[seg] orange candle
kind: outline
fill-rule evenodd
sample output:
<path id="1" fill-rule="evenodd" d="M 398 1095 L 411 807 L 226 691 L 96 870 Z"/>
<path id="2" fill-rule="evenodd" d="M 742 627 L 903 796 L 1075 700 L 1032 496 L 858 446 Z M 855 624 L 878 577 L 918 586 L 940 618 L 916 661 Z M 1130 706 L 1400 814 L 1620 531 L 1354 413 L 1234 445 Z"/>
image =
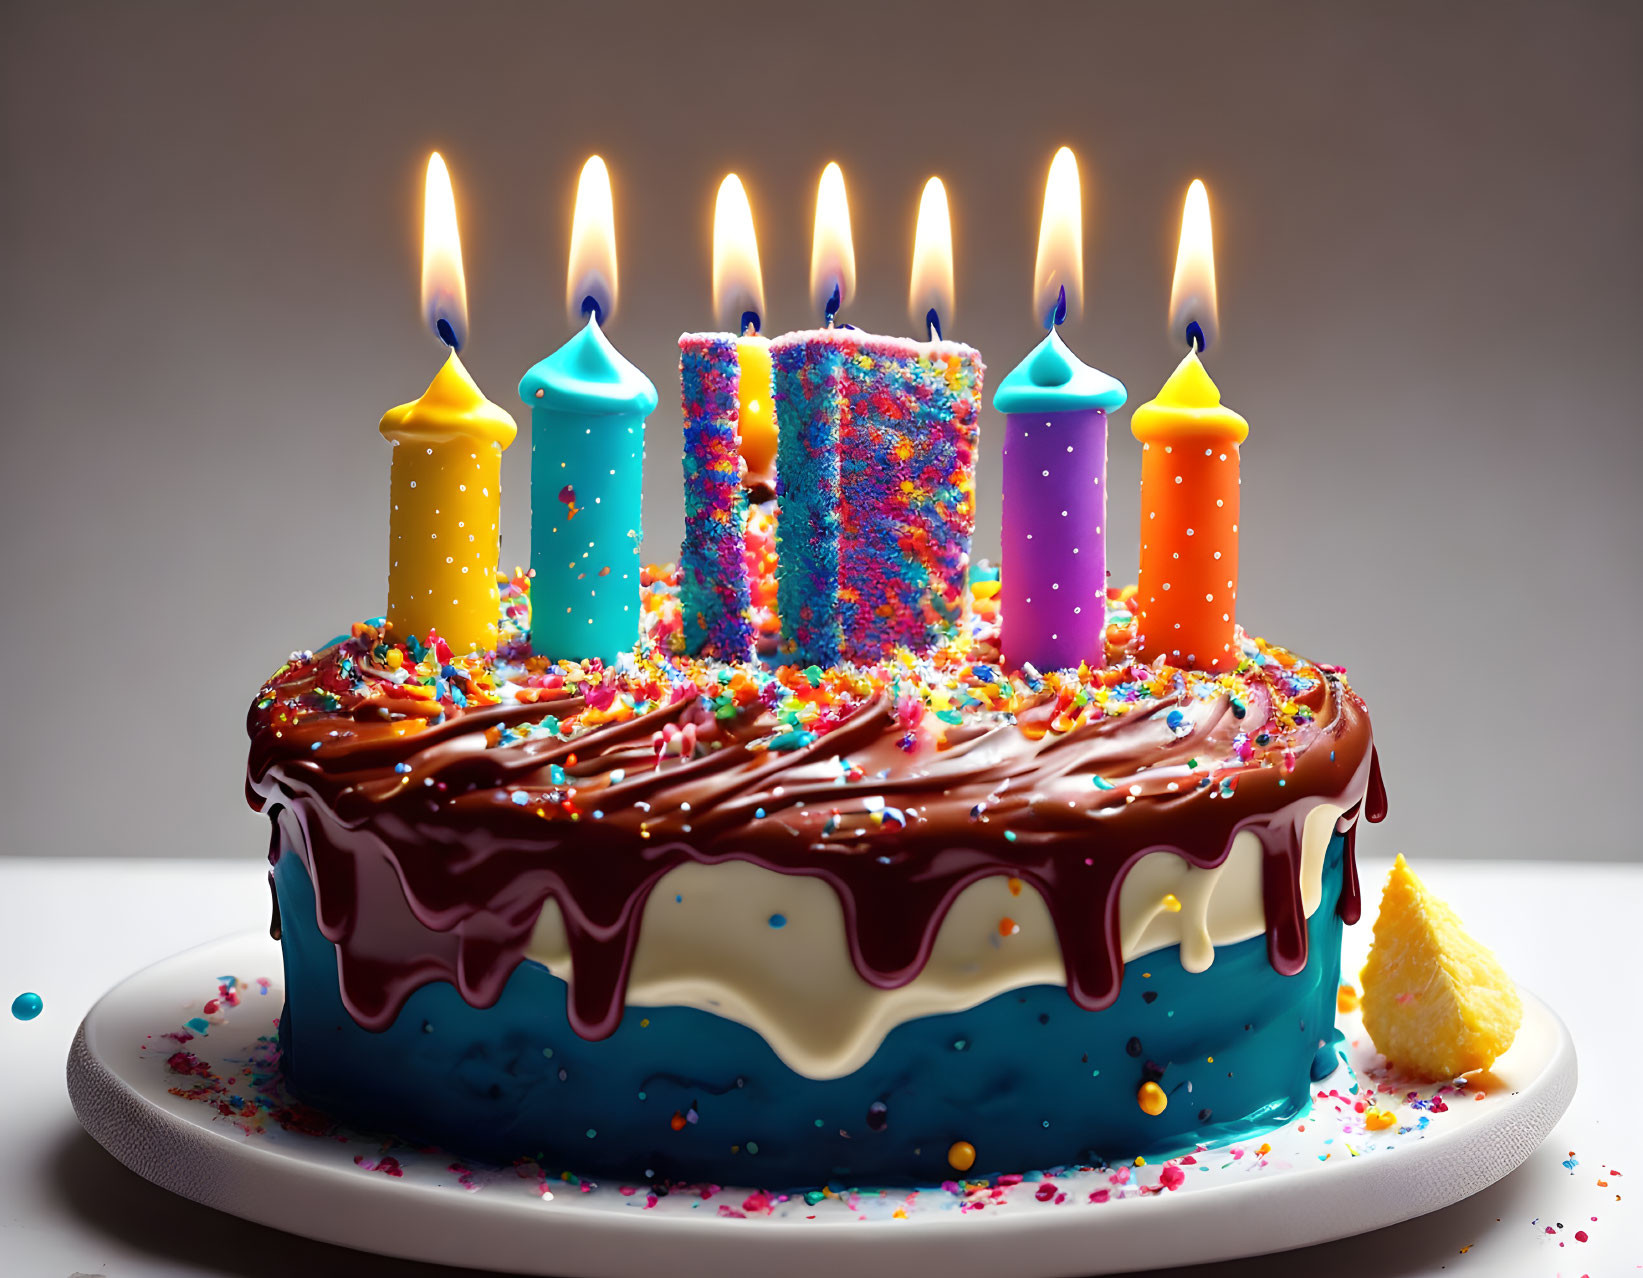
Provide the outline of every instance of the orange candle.
<path id="1" fill-rule="evenodd" d="M 1150 661 L 1162 653 L 1170 664 L 1220 672 L 1238 664 L 1232 643 L 1238 583 L 1239 445 L 1249 434 L 1246 419 L 1221 405 L 1219 392 L 1194 351 L 1181 362 L 1154 400 L 1140 406 L 1132 417 L 1132 431 L 1143 444 L 1137 635 L 1143 659 Z"/>
<path id="2" fill-rule="evenodd" d="M 1240 447 L 1250 428 L 1244 418 L 1224 405 L 1198 354 L 1218 336 L 1218 318 L 1211 227 L 1206 189 L 1195 179 L 1187 194 L 1171 298 L 1170 334 L 1188 343 L 1189 351 L 1153 400 L 1135 409 L 1131 431 L 1143 443 L 1140 556 L 1137 598 L 1136 640 L 1144 661 L 1163 656 L 1169 664 L 1219 672 L 1233 668 L 1240 658 L 1233 645 L 1238 579 Z"/>

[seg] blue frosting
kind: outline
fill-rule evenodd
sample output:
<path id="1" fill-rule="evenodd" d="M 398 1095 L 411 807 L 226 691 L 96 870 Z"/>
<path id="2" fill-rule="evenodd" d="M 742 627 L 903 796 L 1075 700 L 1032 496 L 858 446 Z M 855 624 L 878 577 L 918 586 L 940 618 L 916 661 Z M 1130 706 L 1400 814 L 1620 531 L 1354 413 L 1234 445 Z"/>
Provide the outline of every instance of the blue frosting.
<path id="1" fill-rule="evenodd" d="M 614 347 L 592 316 L 583 330 L 527 371 L 520 383 L 519 393 L 522 400 L 533 409 L 539 405 L 558 412 L 591 415 L 635 414 L 643 418 L 656 409 L 659 401 L 655 386 Z"/>
<path id="2" fill-rule="evenodd" d="M 704 1011 L 679 1007 L 629 1008 L 616 1033 L 601 1042 L 585 1042 L 566 1023 L 566 985 L 534 961 L 518 966 L 495 1007 L 477 1011 L 443 981 L 417 990 L 389 1029 L 377 1034 L 356 1026 L 339 999 L 336 950 L 317 930 L 313 892 L 300 857 L 287 847 L 273 871 L 282 922 L 287 1001 L 280 1028 L 286 1079 L 298 1097 L 359 1127 L 387 1130 L 497 1163 L 532 1154 L 551 1169 L 628 1179 L 669 1178 L 792 1189 L 817 1185 L 935 1184 L 953 1177 L 945 1152 L 958 1139 L 976 1146 L 975 1175 L 1179 1154 L 1195 1146 L 1244 1139 L 1287 1121 L 1309 1104 L 1310 1085 L 1336 1064 L 1335 998 L 1339 981 L 1343 839 L 1337 834 L 1326 855 L 1321 903 L 1309 922 L 1310 961 L 1297 977 L 1281 977 L 1269 964 L 1264 936 L 1220 948 L 1207 972 L 1185 973 L 1173 947 L 1127 964 L 1118 1001 L 1098 1014 L 1078 1009 L 1060 986 L 1040 985 L 1002 994 L 963 1012 L 923 1017 L 895 1028 L 866 1066 L 842 1079 L 811 1080 L 790 1070 L 754 1030 Z M 1135 1094 L 1150 1076 L 1167 1092 L 1168 1108 L 1155 1118 L 1140 1110 Z"/>
<path id="3" fill-rule="evenodd" d="M 1084 364 L 1063 342 L 1057 330 L 1052 328 L 1043 341 L 1000 382 L 993 399 L 995 410 L 1005 414 L 1062 412 L 1100 410 L 1111 413 L 1126 403 L 1127 391 L 1123 384 L 1108 374 Z"/>

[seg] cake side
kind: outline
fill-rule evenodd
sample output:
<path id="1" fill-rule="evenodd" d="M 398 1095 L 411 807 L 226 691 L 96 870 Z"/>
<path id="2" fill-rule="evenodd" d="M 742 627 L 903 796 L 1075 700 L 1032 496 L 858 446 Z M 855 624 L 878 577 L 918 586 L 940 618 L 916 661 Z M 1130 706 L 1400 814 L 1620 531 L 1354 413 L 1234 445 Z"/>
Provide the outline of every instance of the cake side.
<path id="1" fill-rule="evenodd" d="M 793 1071 L 759 1032 L 709 1010 L 672 1004 L 634 1004 L 610 1038 L 586 1040 L 568 1024 L 566 983 L 533 960 L 515 967 L 495 1005 L 478 1010 L 443 980 L 420 986 L 381 1032 L 362 1029 L 341 1002 L 335 947 L 320 933 L 306 864 L 291 842 L 273 870 L 284 913 L 286 1008 L 280 1022 L 286 1080 L 306 1102 L 366 1128 L 388 1130 L 468 1156 L 504 1163 L 524 1157 L 547 1169 L 653 1185 L 703 1181 L 781 1189 L 940 1183 L 957 1177 L 953 1146 L 975 1151 L 967 1176 L 1172 1157 L 1198 1146 L 1245 1140 L 1304 1111 L 1316 1080 L 1334 1070 L 1338 1035 L 1333 1029 L 1342 924 L 1336 905 L 1345 859 L 1345 836 L 1335 836 L 1321 866 L 1319 907 L 1309 919 L 1309 964 L 1294 978 L 1273 971 L 1261 936 L 1222 948 L 1206 972 L 1189 972 L 1171 947 L 1128 963 L 1118 1000 L 1098 1014 L 1074 1008 L 1059 984 L 1032 984 L 957 1010 L 898 1023 L 860 1069 L 820 1079 Z"/>

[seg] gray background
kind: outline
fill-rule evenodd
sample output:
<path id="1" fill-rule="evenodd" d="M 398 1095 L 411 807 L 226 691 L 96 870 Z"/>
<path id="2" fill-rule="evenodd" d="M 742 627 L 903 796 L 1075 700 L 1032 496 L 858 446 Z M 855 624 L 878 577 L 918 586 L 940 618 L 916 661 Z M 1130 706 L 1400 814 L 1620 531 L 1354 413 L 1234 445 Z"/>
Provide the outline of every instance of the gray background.
<path id="1" fill-rule="evenodd" d="M 676 334 L 711 325 L 708 273 L 712 193 L 728 168 L 744 175 L 759 223 L 773 332 L 809 325 L 805 277 L 815 177 L 829 157 L 844 164 L 854 216 L 861 294 L 847 319 L 901 333 L 916 200 L 928 173 L 944 176 L 954 205 L 960 305 L 949 332 L 981 348 L 995 384 L 1037 337 L 1027 306 L 1043 176 L 1056 145 L 1074 146 L 1085 174 L 1088 309 L 1066 332 L 1073 347 L 1148 399 L 1176 359 L 1163 324 L 1182 193 L 1192 175 L 1206 178 L 1215 211 L 1224 339 L 1208 360 L 1228 402 L 1246 414 L 1241 619 L 1254 630 L 1348 668 L 1373 711 L 1393 807 L 1373 849 L 1422 855 L 1632 858 L 1643 426 L 1637 411 L 1643 212 L 1643 5 L 766 5 L 22 5 L 0 10 L 0 327 L 7 359 L 0 401 L 0 851 L 255 856 L 264 834 L 240 799 L 246 703 L 284 655 L 383 607 L 389 450 L 375 429 L 383 409 L 420 393 L 440 362 L 416 304 L 422 170 L 428 148 L 444 150 L 456 181 L 473 319 L 469 366 L 492 398 L 515 411 L 518 375 L 569 335 L 561 298 L 574 176 L 587 153 L 603 152 L 614 174 L 624 295 L 612 336 L 662 391 L 647 458 L 647 555 L 672 558 L 680 532 Z M 1123 412 L 1113 433 L 1112 563 L 1133 572 L 1139 455 Z M 528 443 L 505 457 L 504 561 L 527 557 Z M 978 549 L 996 554 L 999 420 L 987 414 Z"/>

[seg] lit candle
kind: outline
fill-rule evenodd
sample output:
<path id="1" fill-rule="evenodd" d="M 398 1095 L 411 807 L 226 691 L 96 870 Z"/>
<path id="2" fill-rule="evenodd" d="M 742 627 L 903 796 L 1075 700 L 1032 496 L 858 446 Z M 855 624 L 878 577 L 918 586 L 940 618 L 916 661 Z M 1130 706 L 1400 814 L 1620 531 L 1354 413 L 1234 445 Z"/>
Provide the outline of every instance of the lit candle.
<path id="1" fill-rule="evenodd" d="M 909 290 L 909 312 L 917 326 L 922 326 L 931 344 L 941 341 L 943 317 L 951 322 L 955 296 L 951 218 L 945 187 L 940 178 L 931 176 L 921 194 L 916 224 Z"/>
<path id="2" fill-rule="evenodd" d="M 1246 419 L 1225 407 L 1199 356 L 1219 333 L 1209 204 L 1203 182 L 1194 180 L 1187 195 L 1171 296 L 1170 331 L 1172 339 L 1186 342 L 1188 353 L 1153 400 L 1138 407 L 1132 418 L 1132 432 L 1143 444 L 1141 504 L 1141 548 L 1137 600 L 1137 645 L 1146 661 L 1162 655 L 1172 664 L 1214 671 L 1230 669 L 1239 659 L 1233 647 L 1238 577 L 1240 466 L 1239 446 L 1249 433 Z"/>
<path id="3" fill-rule="evenodd" d="M 781 619 L 783 655 L 799 662 L 830 664 L 841 659 L 843 638 L 839 614 L 839 516 L 840 512 L 839 429 L 844 370 L 860 341 L 857 331 L 833 328 L 836 314 L 853 299 L 855 276 L 853 241 L 842 172 L 832 161 L 824 169 L 818 188 L 811 261 L 811 288 L 824 317 L 824 329 L 785 335 L 773 351 L 773 379 L 778 422 L 778 609 Z"/>
<path id="4" fill-rule="evenodd" d="M 539 657 L 612 662 L 636 643 L 639 614 L 639 571 L 645 419 L 659 402 L 654 385 L 616 350 L 601 329 L 614 313 L 618 294 L 613 207 L 609 178 L 603 161 L 596 155 L 586 162 L 578 182 L 567 283 L 567 304 L 573 323 L 585 316 L 585 326 L 563 346 L 528 370 L 520 384 L 520 397 L 532 409 L 532 649 Z"/>
<path id="5" fill-rule="evenodd" d="M 752 213 L 743 184 L 734 173 L 722 181 L 715 203 L 712 280 L 716 316 L 721 324 L 736 334 L 738 368 L 737 403 L 740 456 L 746 464 L 745 485 L 754 490 L 773 488 L 777 446 L 777 429 L 772 394 L 772 370 L 768 339 L 762 335 L 764 296 L 758 246 Z"/>
<path id="6" fill-rule="evenodd" d="M 712 280 L 715 307 L 720 323 L 735 326 L 732 332 L 682 334 L 679 340 L 684 437 L 685 538 L 681 551 L 681 606 L 685 652 L 736 660 L 748 658 L 753 640 L 754 583 L 748 573 L 746 535 L 749 489 L 762 498 L 773 490 L 776 434 L 769 341 L 760 332 L 764 302 L 756 236 L 747 196 L 738 176 L 730 174 L 721 183 L 715 205 Z"/>
<path id="7" fill-rule="evenodd" d="M 437 151 L 429 157 L 425 187 L 422 300 L 431 330 L 451 349 L 445 363 L 422 398 L 390 410 L 381 420 L 380 432 L 392 442 L 389 582 L 387 615 L 396 640 L 431 648 L 437 636 L 456 652 L 496 647 L 499 605 L 496 572 L 499 554 L 500 457 L 518 433 L 513 417 L 481 394 L 457 354 L 467 334 L 466 290 L 452 188 L 446 166 Z"/>
<path id="8" fill-rule="evenodd" d="M 784 655 L 799 662 L 871 661 L 900 646 L 923 652 L 950 635 L 962 614 L 974 509 L 974 459 L 983 367 L 978 353 L 962 343 L 879 337 L 835 323 L 853 295 L 856 274 L 843 175 L 830 163 L 819 185 L 810 289 L 827 327 L 784 335 L 772 344 L 778 422 L 778 599 Z"/>
<path id="9" fill-rule="evenodd" d="M 912 559 L 919 612 L 891 613 L 901 625 L 881 631 L 878 647 L 894 641 L 917 649 L 945 639 L 964 618 L 968 604 L 968 577 L 975 510 L 975 475 L 984 366 L 976 349 L 943 338 L 944 325 L 951 326 L 956 312 L 953 235 L 947 194 L 940 177 L 930 177 L 920 196 L 909 285 L 909 313 L 928 341 L 914 344 L 914 358 L 906 384 L 912 401 L 905 415 L 892 420 L 892 464 L 874 469 L 883 476 L 882 517 L 897 534 L 893 555 Z M 884 540 L 866 548 L 888 558 L 893 548 Z"/>
<path id="10" fill-rule="evenodd" d="M 1006 415 L 1003 469 L 1001 594 L 1001 650 L 1008 663 L 1052 669 L 1102 663 L 1106 597 L 1107 415 L 1124 404 L 1127 392 L 1119 381 L 1082 363 L 1060 338 L 1056 327 L 1082 306 L 1082 202 L 1076 159 L 1063 147 L 1053 159 L 1046 185 L 1034 280 L 1034 314 L 1049 331 L 1044 340 L 1001 382 L 993 406 Z"/>

